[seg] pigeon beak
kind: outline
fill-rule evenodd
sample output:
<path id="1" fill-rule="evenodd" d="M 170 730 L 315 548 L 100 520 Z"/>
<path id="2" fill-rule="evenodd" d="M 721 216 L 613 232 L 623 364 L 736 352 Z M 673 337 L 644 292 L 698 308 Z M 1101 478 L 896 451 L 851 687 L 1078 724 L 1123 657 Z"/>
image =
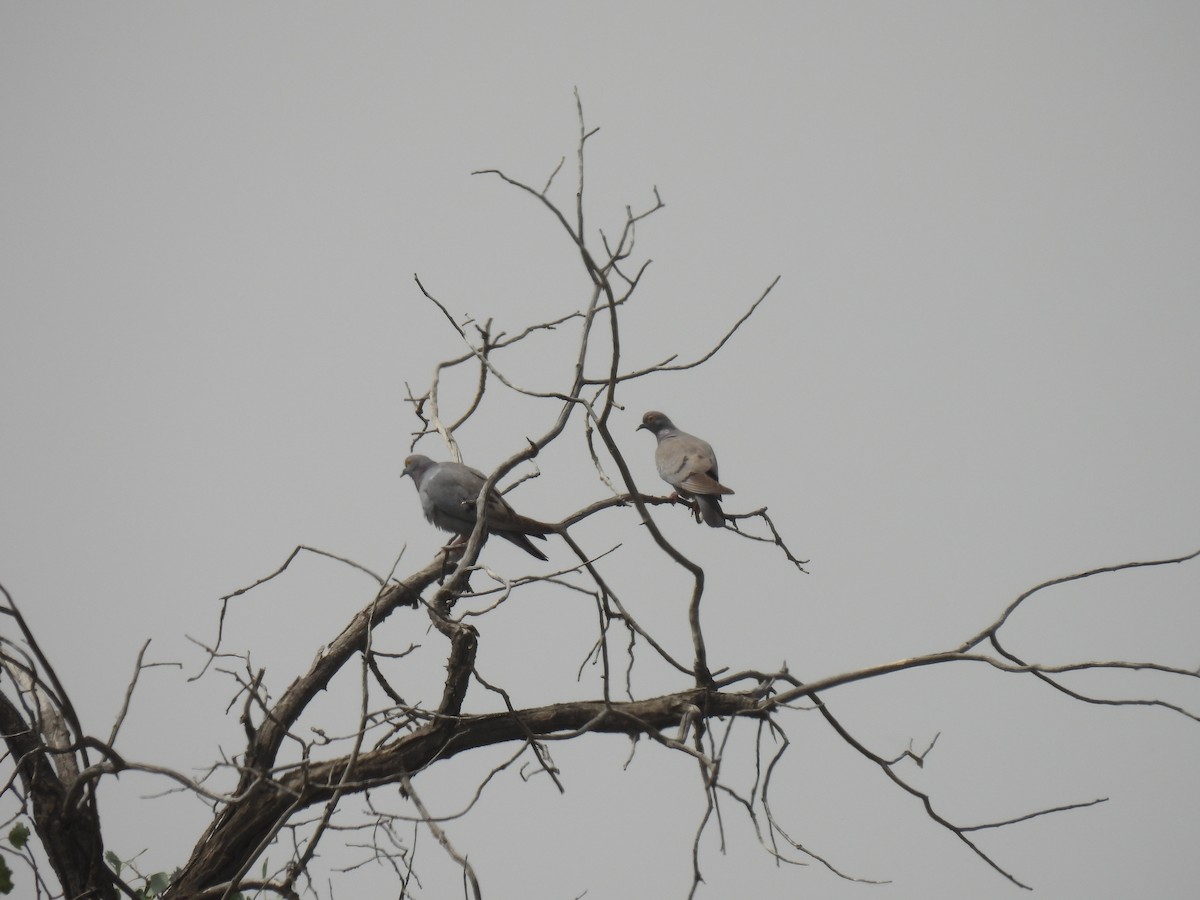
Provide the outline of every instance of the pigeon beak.
<path id="1" fill-rule="evenodd" d="M 644 429 L 648 430 L 647 425 L 644 423 L 640 424 L 639 424 L 635 430 L 635 432 L 638 430 L 644 430 Z"/>

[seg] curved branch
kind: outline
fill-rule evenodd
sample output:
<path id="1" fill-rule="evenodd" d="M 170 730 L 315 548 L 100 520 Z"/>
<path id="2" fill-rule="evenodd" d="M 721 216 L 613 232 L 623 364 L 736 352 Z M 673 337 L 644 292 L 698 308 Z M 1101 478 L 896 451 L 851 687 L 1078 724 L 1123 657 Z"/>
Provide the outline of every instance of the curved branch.
<path id="1" fill-rule="evenodd" d="M 1048 588 L 1101 575 L 1139 568 L 1180 564 L 1200 557 L 1200 549 L 1187 555 L 1165 559 L 1149 561 L 1138 561 L 1115 565 L 1101 567 L 1048 580 L 1029 589 L 1012 601 L 995 621 L 980 632 L 963 643 L 959 649 L 965 651 L 977 645 L 984 640 L 996 634 L 1014 612 L 1028 599 L 1037 593 Z"/>

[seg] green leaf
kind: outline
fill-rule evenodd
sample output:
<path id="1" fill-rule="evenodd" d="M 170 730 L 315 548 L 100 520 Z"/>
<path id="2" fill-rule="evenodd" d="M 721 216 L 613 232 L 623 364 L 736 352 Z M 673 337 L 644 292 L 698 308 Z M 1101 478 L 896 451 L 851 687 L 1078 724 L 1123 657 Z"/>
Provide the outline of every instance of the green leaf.
<path id="1" fill-rule="evenodd" d="M 0 856 L 0 894 L 8 895 L 13 890 L 14 886 L 12 879 L 12 873 L 4 858 Z"/>
<path id="2" fill-rule="evenodd" d="M 147 880 L 146 891 L 148 897 L 156 897 L 162 893 L 170 883 L 169 875 L 165 872 L 158 872 L 153 875 Z"/>
<path id="3" fill-rule="evenodd" d="M 27 843 L 30 833 L 29 829 L 24 823 L 19 823 L 10 830 L 8 837 L 10 843 L 18 850 L 23 848 Z"/>

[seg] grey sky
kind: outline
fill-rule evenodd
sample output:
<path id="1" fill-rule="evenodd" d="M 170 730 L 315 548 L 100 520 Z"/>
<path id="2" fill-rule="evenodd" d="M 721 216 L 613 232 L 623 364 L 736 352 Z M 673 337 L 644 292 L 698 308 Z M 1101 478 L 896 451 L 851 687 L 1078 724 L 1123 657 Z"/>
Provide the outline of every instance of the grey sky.
<path id="1" fill-rule="evenodd" d="M 220 596 L 273 570 L 297 543 L 318 546 L 384 571 L 407 542 L 400 572 L 423 563 L 439 544 L 400 471 L 414 423 L 402 398 L 462 344 L 411 281 L 414 272 L 447 307 L 512 330 L 583 306 L 588 288 L 564 236 L 531 199 L 471 170 L 493 167 L 540 185 L 577 139 L 573 86 L 598 134 L 589 145 L 590 223 L 611 233 L 658 188 L 667 206 L 640 229 L 638 251 L 655 260 L 623 320 L 629 366 L 706 351 L 778 274 L 782 282 L 735 338 L 705 367 L 628 386 L 625 443 L 641 488 L 658 492 L 650 437 L 633 432 L 645 408 L 660 408 L 717 447 L 735 511 L 766 506 L 813 574 L 799 578 L 781 557 L 661 511 L 664 528 L 710 570 L 705 615 L 714 667 L 788 666 L 806 680 L 952 645 L 985 626 L 1011 598 L 1042 580 L 1095 566 L 1183 554 L 1200 547 L 1200 303 L 1200 8 L 1188 3 L 279 5 L 5 4 L 0 21 L 0 580 L 17 597 L 94 733 L 107 734 L 140 645 L 185 667 L 147 672 L 118 749 L 132 758 L 192 769 L 238 747 L 227 679 L 186 683 L 203 659 L 185 635 L 212 640 Z M 826 699 L 884 756 L 942 735 L 925 769 L 908 773 L 964 823 L 1107 795 L 1108 804 L 1012 827 L 981 842 L 1045 897 L 1193 896 L 1200 870 L 1191 840 L 1200 826 L 1200 728 L 1164 711 L 1078 707 L 1027 681 L 958 668 L 843 689 Z M 628 743 L 612 738 L 554 748 L 569 791 L 502 778 L 469 817 L 448 827 L 494 896 L 684 896 L 701 794 L 695 769 L 647 745 L 623 773 Z M 894 885 L 849 885 L 819 868 L 774 868 L 737 810 L 726 809 L 727 856 L 707 839 L 702 897 L 1009 897 L 1020 895 L 807 715 L 795 713 L 777 804 L 792 834 L 848 872 Z M 1039 662 L 1116 657 L 1200 666 L 1197 564 L 1124 575 L 1046 594 L 1012 623 L 1012 648 Z M 277 692 L 371 595 L 371 581 L 329 562 L 304 558 L 291 576 L 242 598 L 229 615 L 231 648 L 248 649 Z M 592 608 L 537 594 L 482 621 L 481 669 L 526 705 L 597 692 L 574 673 L 594 637 Z M 208 817 L 195 802 L 140 799 L 162 785 L 129 775 L 102 791 L 108 846 L 152 869 L 178 866 Z M 625 541 L 616 581 L 650 629 L 686 651 L 683 579 L 649 552 L 631 511 L 588 533 L 597 548 Z M 496 395 L 462 440 L 468 463 L 491 468 L 548 425 L 555 408 Z M 576 434 L 519 493 L 521 510 L 548 520 L 601 495 Z M 424 778 L 423 799 L 441 813 L 461 806 L 486 762 L 461 759 Z M 436 690 L 440 642 L 420 617 L 396 616 L 392 639 L 429 645 L 406 672 L 415 693 Z M 570 346 L 547 343 L 509 365 L 525 384 L 561 387 Z M 423 833 L 428 896 L 457 889 L 453 870 Z M 385 873 L 369 868 L 339 881 L 337 896 L 387 896 Z M 1200 698 L 1148 679 L 1112 685 L 1114 695 L 1157 692 L 1196 711 Z M 634 682 L 646 694 L 682 685 L 650 665 Z M 488 561 L 512 573 L 529 569 L 517 551 L 488 546 Z M 348 683 L 326 700 L 333 722 L 358 701 Z"/>

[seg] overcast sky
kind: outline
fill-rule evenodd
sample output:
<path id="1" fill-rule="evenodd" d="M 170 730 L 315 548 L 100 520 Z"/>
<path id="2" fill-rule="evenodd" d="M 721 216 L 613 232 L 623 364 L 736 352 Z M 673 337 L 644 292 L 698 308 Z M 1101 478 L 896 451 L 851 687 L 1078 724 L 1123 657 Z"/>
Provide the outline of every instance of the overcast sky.
<path id="1" fill-rule="evenodd" d="M 414 272 L 459 320 L 469 314 L 509 332 L 584 306 L 589 284 L 558 225 L 529 197 L 471 170 L 495 167 L 540 186 L 565 155 L 557 200 L 570 203 L 578 86 L 588 124 L 588 237 L 619 231 L 626 205 L 667 204 L 638 230 L 637 256 L 654 260 L 623 320 L 628 368 L 707 351 L 778 274 L 780 285 L 718 355 L 702 368 L 628 384 L 616 425 L 641 488 L 658 492 L 650 436 L 633 433 L 644 409 L 657 408 L 716 445 L 734 512 L 765 506 L 812 574 L 799 576 L 773 548 L 693 525 L 681 508 L 654 512 L 670 537 L 709 569 L 704 615 L 713 668 L 789 668 L 806 680 L 957 645 L 1035 583 L 1092 567 L 1186 554 L 1200 547 L 1200 165 L 1200 7 L 1189 3 L 801 3 L 737 4 L 4 4 L 0 23 L 0 581 L 16 596 L 92 732 L 106 737 L 143 641 L 150 659 L 183 663 L 146 672 L 117 748 L 129 758 L 195 771 L 239 747 L 231 679 L 213 673 L 191 684 L 216 630 L 219 597 L 274 570 L 297 544 L 313 545 L 386 573 L 403 546 L 399 574 L 419 568 L 440 545 L 400 472 L 416 424 L 404 397 L 427 388 L 436 361 L 462 353 L 460 338 L 413 284 Z M 1200 726 L 1160 709 L 1083 707 L 1028 680 L 965 667 L 919 671 L 832 692 L 825 700 L 881 756 L 940 738 L 924 769 L 903 771 L 965 825 L 1107 796 L 1107 803 L 981 835 L 981 845 L 1044 898 L 1193 897 L 1200 875 Z M 686 897 L 702 794 L 695 766 L 643 741 L 627 771 L 628 741 L 610 737 L 553 747 L 568 793 L 511 774 L 497 779 L 473 814 L 446 827 L 493 897 Z M 821 868 L 774 867 L 738 810 L 726 808 L 726 856 L 712 831 L 703 844 L 704 897 L 957 898 L 1022 896 L 807 712 L 782 716 L 792 738 L 774 807 L 792 835 L 848 873 L 892 885 L 849 884 Z M 1200 563 L 1112 576 L 1040 595 L 1010 623 L 1010 650 L 1042 663 L 1119 657 L 1200 666 Z M 249 653 L 277 695 L 374 593 L 370 579 L 325 559 L 303 558 L 289 575 L 237 600 L 226 622 L 227 648 Z M 594 609 L 573 594 L 533 592 L 481 621 L 480 671 L 523 705 L 599 695 L 595 672 L 574 677 L 594 638 Z M 181 865 L 209 814 L 148 778 L 127 774 L 101 791 L 108 848 L 152 871 Z M 636 616 L 687 659 L 686 585 L 625 510 L 585 532 L 596 552 L 622 541 L 609 572 Z M 491 469 L 549 426 L 558 409 L 496 390 L 460 438 L 468 463 Z M 530 515 L 552 520 L 606 493 L 588 469 L 579 421 L 512 501 Z M 426 645 L 396 675 L 413 699 L 434 700 L 443 645 L 421 614 L 389 620 L 380 639 Z M 519 382 L 545 389 L 567 386 L 573 336 L 565 330 L 504 361 Z M 417 781 L 436 813 L 455 812 L 501 753 L 456 760 Z M 1161 695 L 1200 712 L 1200 690 L 1143 677 L 1072 682 L 1108 696 Z M 458 891 L 454 868 L 424 832 L 416 857 L 430 898 Z M 372 866 L 334 879 L 336 897 L 394 895 L 394 875 Z M 687 686 L 646 656 L 633 681 L 642 696 Z M 532 570 L 517 550 L 489 545 L 484 560 L 510 575 Z M 322 701 L 330 722 L 359 702 L 349 681 Z M 315 866 L 321 876 L 362 857 L 329 844 Z M 749 727 L 727 774 L 748 790 Z M 446 384 L 449 406 L 470 396 L 471 373 Z M 551 564 L 568 565 L 570 551 L 551 541 Z"/>

